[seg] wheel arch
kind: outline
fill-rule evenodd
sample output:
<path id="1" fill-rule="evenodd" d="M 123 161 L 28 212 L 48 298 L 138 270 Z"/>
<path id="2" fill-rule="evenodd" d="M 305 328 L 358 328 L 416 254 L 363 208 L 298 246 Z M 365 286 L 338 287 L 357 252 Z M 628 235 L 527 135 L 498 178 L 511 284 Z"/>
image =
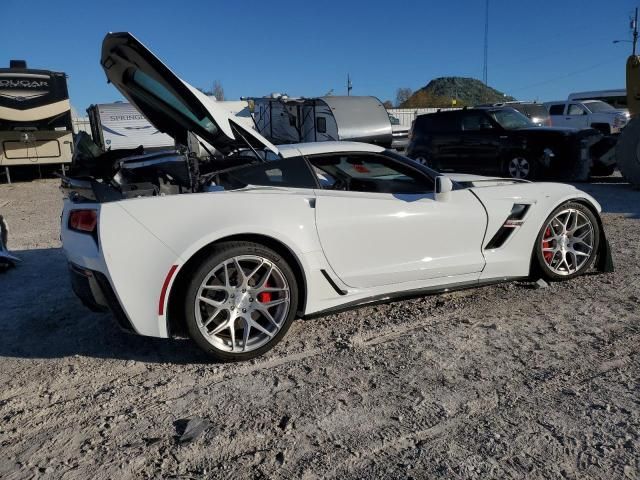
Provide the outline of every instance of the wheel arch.
<path id="1" fill-rule="evenodd" d="M 595 264 L 600 271 L 612 271 L 613 267 L 607 269 L 606 263 L 611 260 L 611 256 L 608 245 L 601 216 L 597 207 L 587 197 L 570 197 L 564 199 L 553 206 L 548 215 L 544 217 L 543 223 L 545 222 L 549 215 L 559 207 L 568 203 L 577 203 L 588 209 L 595 217 L 598 225 L 600 234 L 599 239 L 599 247 L 598 256 Z M 539 274 L 535 259 L 535 242 L 532 249 L 529 268 L 530 278 L 534 278 Z M 544 223 L 539 227 L 538 232 L 543 227 Z"/>
<path id="2" fill-rule="evenodd" d="M 581 204 L 590 210 L 595 217 L 598 224 L 600 234 L 598 255 L 595 264 L 597 269 L 602 272 L 614 272 L 612 255 L 600 213 L 593 203 L 585 198 L 576 198 L 574 202 Z"/>
<path id="3" fill-rule="evenodd" d="M 307 283 L 304 269 L 300 260 L 291 248 L 280 240 L 266 234 L 244 233 L 230 235 L 217 239 L 203 246 L 192 255 L 180 268 L 172 284 L 168 295 L 167 306 L 167 331 L 169 337 L 178 337 L 187 336 L 187 329 L 182 308 L 188 280 L 201 261 L 211 254 L 217 245 L 223 242 L 246 241 L 258 243 L 274 250 L 284 258 L 293 270 L 299 289 L 299 296 L 298 313 L 305 311 L 307 296 Z"/>

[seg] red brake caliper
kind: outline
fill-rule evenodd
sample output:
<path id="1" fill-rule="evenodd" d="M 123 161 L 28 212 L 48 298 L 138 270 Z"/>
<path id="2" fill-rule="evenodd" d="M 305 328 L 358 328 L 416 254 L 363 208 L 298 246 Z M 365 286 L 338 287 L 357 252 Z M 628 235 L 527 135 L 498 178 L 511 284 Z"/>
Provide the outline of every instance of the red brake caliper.
<path id="1" fill-rule="evenodd" d="M 262 292 L 258 294 L 258 301 L 262 303 L 267 303 L 271 301 L 272 299 L 272 293 L 270 292 Z M 268 281 L 265 285 L 266 288 L 270 287 L 270 283 Z"/>
<path id="2" fill-rule="evenodd" d="M 551 233 L 551 229 L 548 225 L 545 231 L 543 239 L 542 246 L 543 249 L 549 248 L 551 243 L 548 239 L 552 236 Z M 549 263 L 552 261 L 553 256 L 553 252 L 549 251 L 545 251 L 543 250 L 543 255 L 546 262 Z"/>

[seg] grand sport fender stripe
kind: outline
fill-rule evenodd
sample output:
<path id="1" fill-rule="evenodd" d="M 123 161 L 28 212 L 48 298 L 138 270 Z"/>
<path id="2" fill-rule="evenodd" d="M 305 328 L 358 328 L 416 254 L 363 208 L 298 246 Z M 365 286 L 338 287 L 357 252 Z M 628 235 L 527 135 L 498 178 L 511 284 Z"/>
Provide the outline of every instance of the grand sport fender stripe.
<path id="1" fill-rule="evenodd" d="M 14 109 L 0 106 L 0 118 L 6 121 L 16 121 L 20 122 L 33 121 L 45 119 L 62 114 L 70 110 L 70 104 L 68 99 L 50 104 L 25 110 Z"/>
<path id="2" fill-rule="evenodd" d="M 179 265 L 172 265 L 168 272 L 166 276 L 161 290 L 158 307 L 158 313 L 160 316 L 164 315 L 164 310 L 166 293 L 169 285 Z"/>

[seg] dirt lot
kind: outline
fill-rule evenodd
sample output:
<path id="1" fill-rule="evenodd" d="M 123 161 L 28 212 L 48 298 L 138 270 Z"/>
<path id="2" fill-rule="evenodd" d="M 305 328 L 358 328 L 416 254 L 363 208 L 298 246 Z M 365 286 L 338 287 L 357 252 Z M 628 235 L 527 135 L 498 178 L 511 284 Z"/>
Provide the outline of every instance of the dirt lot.
<path id="1" fill-rule="evenodd" d="M 154 340 L 121 333 L 107 315 L 91 314 L 71 294 L 58 234 L 61 203 L 55 179 L 0 186 L 0 211 L 11 225 L 10 246 L 24 262 L 16 269 L 0 275 L 0 473 L 2 478 L 240 478 L 580 478 L 639 478 L 640 467 L 640 194 L 618 179 L 583 186 L 605 204 L 604 220 L 618 270 L 613 274 L 588 276 L 540 290 L 525 282 L 377 306 L 315 320 L 295 322 L 285 340 L 273 351 L 254 362 L 230 365 L 210 363 L 189 341 Z M 186 420 L 198 416 L 211 424 L 192 444 L 176 442 Z"/>

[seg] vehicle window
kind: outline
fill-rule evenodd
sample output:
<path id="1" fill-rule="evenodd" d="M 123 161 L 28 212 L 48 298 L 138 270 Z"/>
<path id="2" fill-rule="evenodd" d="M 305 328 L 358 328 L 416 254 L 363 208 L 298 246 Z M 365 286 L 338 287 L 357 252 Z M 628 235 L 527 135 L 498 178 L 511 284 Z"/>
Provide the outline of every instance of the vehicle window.
<path id="1" fill-rule="evenodd" d="M 490 114 L 499 125 L 508 130 L 530 127 L 534 125 L 524 114 L 510 108 L 491 111 Z"/>
<path id="2" fill-rule="evenodd" d="M 533 117 L 541 118 L 546 117 L 550 114 L 549 113 L 545 107 L 543 105 L 539 104 L 529 104 L 531 105 L 527 105 L 527 110 L 528 116 Z"/>
<path id="3" fill-rule="evenodd" d="M 514 109 L 529 117 L 531 116 L 531 113 L 529 109 L 530 105 L 520 104 L 508 104 L 509 107 Z"/>
<path id="4" fill-rule="evenodd" d="M 557 115 L 559 116 L 564 114 L 564 104 L 554 104 L 556 105 L 551 105 L 549 108 L 549 114 L 552 115 Z"/>
<path id="5" fill-rule="evenodd" d="M 326 118 L 324 117 L 317 117 L 316 120 L 316 128 L 318 133 L 326 133 L 327 129 L 326 124 Z"/>
<path id="6" fill-rule="evenodd" d="M 570 104 L 567 115 L 583 115 L 587 113 L 583 107 L 577 104 Z"/>
<path id="7" fill-rule="evenodd" d="M 160 100 L 162 102 L 185 117 L 197 124 L 209 132 L 216 133 L 217 129 L 216 125 L 207 117 L 199 119 L 191 110 L 163 85 L 151 77 L 140 70 L 135 70 L 132 78 L 133 82 L 141 89 Z"/>
<path id="8" fill-rule="evenodd" d="M 489 120 L 483 113 L 479 112 L 465 112 L 462 116 L 461 125 L 462 123 L 462 130 L 467 131 L 479 131 L 493 128 Z"/>
<path id="9" fill-rule="evenodd" d="M 292 158 L 281 159 L 253 164 L 226 171 L 220 174 L 218 183 L 226 188 L 232 189 L 241 188 L 248 185 L 289 187 L 296 188 L 318 188 L 313 174 L 305 161 L 303 157 L 290 157 Z"/>
<path id="10" fill-rule="evenodd" d="M 439 113 L 421 115 L 416 118 L 414 131 L 425 134 L 432 133 L 453 133 L 461 131 L 460 116 L 456 113 L 446 113 Z"/>
<path id="11" fill-rule="evenodd" d="M 429 193 L 433 191 L 433 181 L 425 174 L 381 155 L 354 153 L 311 156 L 309 160 L 318 173 L 319 182 L 323 188 L 328 189 L 351 191 L 399 194 L 404 193 Z"/>
<path id="12" fill-rule="evenodd" d="M 396 117 L 390 114 L 388 114 L 391 125 L 400 125 L 400 120 Z"/>
<path id="13" fill-rule="evenodd" d="M 602 101 L 596 101 L 592 102 L 589 102 L 584 105 L 590 110 L 590 111 L 595 113 L 606 112 L 610 111 L 615 110 L 614 107 L 609 104 Z"/>

